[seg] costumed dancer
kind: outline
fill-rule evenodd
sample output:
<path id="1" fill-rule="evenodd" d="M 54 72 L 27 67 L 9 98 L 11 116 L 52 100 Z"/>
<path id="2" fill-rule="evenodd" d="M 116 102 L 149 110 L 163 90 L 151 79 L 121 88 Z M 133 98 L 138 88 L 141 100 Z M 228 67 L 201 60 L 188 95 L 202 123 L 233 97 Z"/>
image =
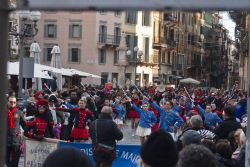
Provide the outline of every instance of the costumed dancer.
<path id="1" fill-rule="evenodd" d="M 128 118 L 132 119 L 131 120 L 131 126 L 132 132 L 132 136 L 135 136 L 135 132 L 138 125 L 139 119 L 140 117 L 138 113 L 133 109 L 131 109 L 128 113 Z M 132 94 L 132 103 L 136 105 L 137 107 L 141 106 L 142 103 L 137 93 L 133 93 L 135 94 Z"/>
<path id="2" fill-rule="evenodd" d="M 54 138 L 54 134 L 53 127 L 54 124 L 53 119 L 51 113 L 49 109 L 48 102 L 47 100 L 42 99 L 38 101 L 36 105 L 37 106 L 34 120 L 26 123 L 26 127 L 27 126 L 24 132 L 24 135 L 30 138 L 38 140 L 41 140 L 46 137 L 47 138 Z"/>
<path id="3" fill-rule="evenodd" d="M 142 109 L 138 108 L 135 104 L 133 104 L 131 99 L 128 100 L 132 103 L 132 107 L 140 116 L 139 124 L 136 131 L 136 136 L 137 134 L 140 138 L 141 145 L 145 142 L 147 138 L 151 133 L 151 129 L 157 121 L 157 119 L 153 112 L 147 109 L 149 108 L 149 102 L 144 102 L 142 105 Z"/>
<path id="4" fill-rule="evenodd" d="M 70 137 L 76 142 L 81 142 L 83 139 L 84 141 L 88 140 L 89 134 L 88 136 L 89 122 L 90 124 L 89 120 L 93 121 L 93 117 L 92 112 L 87 109 L 86 108 L 86 100 L 82 99 L 80 99 L 78 103 L 79 107 L 77 108 L 69 109 L 58 107 L 56 107 L 56 110 L 67 112 L 74 115 L 74 126 L 71 133 Z"/>
<path id="5" fill-rule="evenodd" d="M 121 105 L 121 98 L 120 96 L 116 96 L 115 101 L 112 105 L 112 106 L 114 110 L 114 121 L 118 126 L 121 130 L 123 127 L 123 122 L 125 118 L 126 112 L 125 108 L 124 107 L 122 103 Z"/>

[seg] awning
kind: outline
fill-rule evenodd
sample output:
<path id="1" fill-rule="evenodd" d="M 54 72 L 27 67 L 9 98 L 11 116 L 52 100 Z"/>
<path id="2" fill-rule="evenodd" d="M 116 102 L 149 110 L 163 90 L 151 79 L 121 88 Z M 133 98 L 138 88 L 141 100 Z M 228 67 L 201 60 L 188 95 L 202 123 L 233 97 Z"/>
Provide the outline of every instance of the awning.
<path id="1" fill-rule="evenodd" d="M 49 79 L 53 79 L 48 75 L 48 71 L 50 70 L 44 70 L 49 66 L 45 67 L 44 65 L 36 64 L 35 63 L 34 70 L 34 78 L 40 78 Z M 7 75 L 19 75 L 19 62 L 8 62 L 7 67 Z"/>

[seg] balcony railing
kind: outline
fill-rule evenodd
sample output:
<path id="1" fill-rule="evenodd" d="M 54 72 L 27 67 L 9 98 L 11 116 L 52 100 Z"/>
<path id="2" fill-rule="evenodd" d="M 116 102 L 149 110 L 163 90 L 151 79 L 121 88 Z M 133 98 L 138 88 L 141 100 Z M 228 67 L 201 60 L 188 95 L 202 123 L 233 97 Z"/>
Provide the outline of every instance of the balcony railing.
<path id="1" fill-rule="evenodd" d="M 98 42 L 102 44 L 113 45 L 118 46 L 120 45 L 121 37 L 122 36 L 111 35 L 103 34 L 99 34 L 99 38 Z"/>

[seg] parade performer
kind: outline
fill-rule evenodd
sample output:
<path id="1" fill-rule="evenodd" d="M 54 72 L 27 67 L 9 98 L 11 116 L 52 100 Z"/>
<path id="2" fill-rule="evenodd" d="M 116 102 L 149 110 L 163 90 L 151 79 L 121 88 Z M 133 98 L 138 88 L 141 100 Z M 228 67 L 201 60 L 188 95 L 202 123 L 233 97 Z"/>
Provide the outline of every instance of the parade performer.
<path id="1" fill-rule="evenodd" d="M 151 129 L 157 121 L 157 119 L 153 112 L 147 109 L 149 108 L 149 102 L 144 102 L 142 105 L 142 109 L 138 108 L 135 104 L 133 104 L 131 99 L 128 100 L 132 103 L 132 107 L 140 116 L 139 124 L 136 131 L 136 136 L 137 134 L 140 138 L 141 145 L 144 144 L 144 143 L 149 135 L 151 134 Z"/>
<path id="2" fill-rule="evenodd" d="M 148 100 L 149 100 L 151 106 L 156 109 L 159 113 L 160 115 L 159 128 L 160 128 L 169 133 L 175 138 L 174 135 L 174 131 L 175 133 L 177 129 L 180 128 L 183 123 L 183 121 L 181 117 L 176 114 L 176 113 L 172 111 L 172 103 L 171 101 L 167 101 L 163 100 L 162 102 L 162 106 L 161 107 L 150 99 L 146 97 L 143 97 Z"/>
<path id="3" fill-rule="evenodd" d="M 90 121 L 93 121 L 93 115 L 91 111 L 87 109 L 86 108 L 86 102 L 84 99 L 80 99 L 78 103 L 79 107 L 71 109 L 62 108 L 60 107 L 56 107 L 56 110 L 67 112 L 74 115 L 74 126 L 71 133 L 70 137 L 76 142 L 79 142 L 83 140 L 88 140 L 88 133 L 89 125 Z"/>
<path id="4" fill-rule="evenodd" d="M 200 114 L 204 119 L 204 123 L 205 127 L 206 128 L 210 130 L 215 130 L 222 121 L 220 117 L 215 113 L 212 113 L 212 110 L 211 105 L 208 104 L 206 107 L 206 110 L 205 110 L 199 105 L 196 106 Z"/>
<path id="5" fill-rule="evenodd" d="M 7 167 L 18 167 L 19 160 L 21 152 L 20 150 L 21 138 L 21 133 L 20 124 L 22 128 L 25 129 L 25 120 L 23 115 L 22 112 L 17 109 L 16 104 L 16 97 L 12 96 L 11 95 L 8 99 L 7 112 L 8 112 L 7 117 L 8 115 L 7 137 L 7 144 L 6 163 Z"/>
<path id="6" fill-rule="evenodd" d="M 54 138 L 54 134 L 53 127 L 54 124 L 52 116 L 48 106 L 48 101 L 43 99 L 42 99 L 37 102 L 37 106 L 34 120 L 30 122 L 27 122 L 26 125 L 27 126 L 24 132 L 24 135 L 30 138 L 41 140 L 45 137 L 48 138 Z"/>
<path id="7" fill-rule="evenodd" d="M 121 98 L 122 97 L 118 96 L 115 98 L 115 102 L 112 105 L 112 106 L 114 110 L 114 121 L 118 126 L 121 130 L 123 126 L 123 122 L 125 118 L 126 111 L 123 105 L 122 103 L 121 105 Z"/>
<path id="8" fill-rule="evenodd" d="M 135 136 L 135 132 L 139 121 L 140 116 L 139 115 L 134 109 L 131 109 L 128 113 L 128 118 L 132 119 L 131 120 L 132 136 Z M 138 107 L 142 104 L 141 99 L 140 101 L 139 97 L 137 93 L 134 93 L 132 96 L 132 100 L 133 104 L 134 104 Z"/>

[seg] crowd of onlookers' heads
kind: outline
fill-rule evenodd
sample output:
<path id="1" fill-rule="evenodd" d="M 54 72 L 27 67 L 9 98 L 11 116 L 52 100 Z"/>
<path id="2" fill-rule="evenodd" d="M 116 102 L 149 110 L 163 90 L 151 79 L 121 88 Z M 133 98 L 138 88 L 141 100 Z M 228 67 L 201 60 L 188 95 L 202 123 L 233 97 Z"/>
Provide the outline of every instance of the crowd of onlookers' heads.
<path id="1" fill-rule="evenodd" d="M 159 129 L 152 133 L 141 147 L 140 152 L 141 158 L 138 163 L 138 167 L 244 167 L 245 165 L 246 134 L 246 126 L 233 131 L 228 131 L 228 137 L 224 139 L 219 139 L 214 136 L 214 133 L 208 130 L 203 129 L 203 123 L 202 119 L 199 115 L 191 116 L 189 123 L 189 128 L 180 135 L 176 142 L 171 135 L 163 130 Z M 92 167 L 93 165 L 87 155 L 77 149 L 71 148 L 62 148 L 55 151 L 48 156 L 43 165 L 43 167 L 52 167 L 57 166 L 64 167 L 68 166 L 75 167 Z"/>

